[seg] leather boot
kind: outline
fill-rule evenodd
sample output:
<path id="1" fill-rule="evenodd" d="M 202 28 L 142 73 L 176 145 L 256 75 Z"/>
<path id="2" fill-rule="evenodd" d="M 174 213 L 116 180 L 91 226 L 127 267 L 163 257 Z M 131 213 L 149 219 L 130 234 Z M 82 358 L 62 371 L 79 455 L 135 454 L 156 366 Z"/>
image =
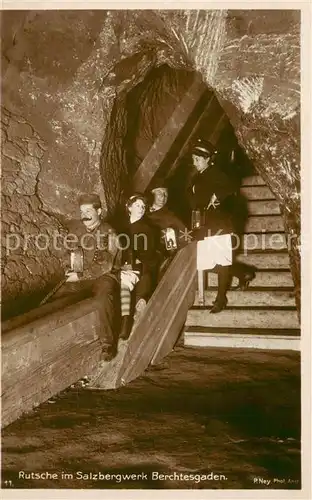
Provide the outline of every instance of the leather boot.
<path id="1" fill-rule="evenodd" d="M 226 297 L 222 297 L 224 298 L 216 298 L 216 299 L 213 303 L 213 307 L 211 308 L 210 313 L 214 314 L 219 312 L 226 308 L 228 302 Z"/>
<path id="2" fill-rule="evenodd" d="M 251 281 L 255 278 L 256 274 L 256 268 L 239 262 L 235 262 L 232 266 L 232 275 L 237 277 L 239 281 L 239 283 L 237 287 L 238 290 L 243 290 L 243 291 L 247 290 Z"/>
<path id="3" fill-rule="evenodd" d="M 126 315 L 122 317 L 121 328 L 119 338 L 123 340 L 127 340 L 129 338 L 131 330 L 132 322 L 132 318 L 130 315 Z"/>
<path id="4" fill-rule="evenodd" d="M 110 344 L 102 343 L 101 346 L 102 349 L 100 357 L 100 361 L 110 362 L 108 361 L 110 361 L 116 356 L 117 352 L 116 348 L 112 345 Z"/>
<path id="5" fill-rule="evenodd" d="M 209 313 L 217 313 L 223 310 L 227 305 L 227 301 L 226 294 L 231 282 L 231 266 L 217 266 L 218 278 L 218 291 L 217 296 Z"/>

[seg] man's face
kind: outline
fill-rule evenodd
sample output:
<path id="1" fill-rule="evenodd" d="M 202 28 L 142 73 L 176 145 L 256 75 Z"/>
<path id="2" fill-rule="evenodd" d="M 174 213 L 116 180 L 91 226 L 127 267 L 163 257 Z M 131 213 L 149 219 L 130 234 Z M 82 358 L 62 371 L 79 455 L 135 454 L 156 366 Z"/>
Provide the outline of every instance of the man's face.
<path id="1" fill-rule="evenodd" d="M 210 158 L 211 157 L 206 158 L 193 154 L 192 156 L 193 164 L 198 172 L 202 172 L 204 170 L 209 166 Z"/>
<path id="2" fill-rule="evenodd" d="M 92 204 L 82 204 L 80 207 L 80 217 L 83 223 L 87 229 L 89 229 L 93 227 L 99 222 L 100 218 L 101 210 L 100 208 L 96 209 Z"/>
<path id="3" fill-rule="evenodd" d="M 131 215 L 134 219 L 138 220 L 142 218 L 144 214 L 146 209 L 145 204 L 142 199 L 137 199 L 129 208 L 129 209 Z"/>
<path id="4" fill-rule="evenodd" d="M 165 188 L 156 188 L 152 191 L 154 195 L 154 205 L 161 207 L 162 207 L 167 203 L 168 197 L 168 190 Z"/>

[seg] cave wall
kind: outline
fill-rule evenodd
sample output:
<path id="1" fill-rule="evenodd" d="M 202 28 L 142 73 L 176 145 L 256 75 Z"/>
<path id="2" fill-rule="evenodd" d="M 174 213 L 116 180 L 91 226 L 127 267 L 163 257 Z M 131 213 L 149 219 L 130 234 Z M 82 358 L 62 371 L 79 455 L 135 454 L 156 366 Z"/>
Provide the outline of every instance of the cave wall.
<path id="1" fill-rule="evenodd" d="M 271 188 L 280 204 L 284 219 L 286 233 L 288 237 L 288 247 L 294 284 L 297 307 L 300 312 L 300 291 L 301 287 L 300 264 L 300 215 L 301 211 L 300 188 L 301 169 L 300 160 L 300 11 L 276 11 L 230 11 L 227 17 L 224 30 L 225 42 L 219 56 L 218 68 L 214 75 L 210 77 L 210 83 L 214 88 L 224 109 L 228 115 L 236 133 L 239 142 L 257 170 Z"/>
<path id="2" fill-rule="evenodd" d="M 80 192 L 88 190 L 96 191 L 107 204 L 114 207 L 119 198 L 127 172 L 127 164 L 124 150 L 125 118 L 124 114 L 127 92 L 139 84 L 153 67 L 165 63 L 173 68 L 200 72 L 207 83 L 215 92 L 230 119 L 240 144 L 268 183 L 282 206 L 287 230 L 292 237 L 289 248 L 298 306 L 300 299 L 300 132 L 299 128 L 300 94 L 300 10 L 246 10 L 168 11 L 43 11 L 3 12 L 5 30 L 3 36 L 3 82 L 2 99 L 6 109 L 24 117 L 40 134 L 48 147 L 41 161 L 38 177 L 37 194 L 45 211 L 72 217 L 77 216 L 76 197 Z"/>
<path id="3" fill-rule="evenodd" d="M 64 258 L 66 262 L 66 255 L 61 249 L 57 250 L 59 244 L 53 245 L 54 238 L 59 238 L 62 234 L 62 229 L 57 220 L 42 211 L 42 205 L 37 193 L 37 178 L 40 171 L 43 156 L 47 148 L 40 136 L 30 123 L 21 116 L 13 114 L 6 109 L 2 107 L 1 120 L 2 157 L 1 165 L 2 169 L 2 191 L 1 195 L 2 215 L 1 230 L 2 314 L 5 318 L 37 305 L 42 297 L 48 283 L 60 277 L 60 269 Z"/>

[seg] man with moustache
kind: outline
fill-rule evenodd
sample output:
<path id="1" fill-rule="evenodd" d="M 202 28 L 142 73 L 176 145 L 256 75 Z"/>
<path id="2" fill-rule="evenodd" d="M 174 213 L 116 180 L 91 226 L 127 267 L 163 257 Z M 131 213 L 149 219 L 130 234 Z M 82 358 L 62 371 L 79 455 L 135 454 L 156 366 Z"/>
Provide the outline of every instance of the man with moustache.
<path id="1" fill-rule="evenodd" d="M 122 253 L 119 247 L 117 235 L 112 227 L 101 218 L 102 210 L 100 198 L 95 194 L 86 194 L 79 197 L 80 219 L 70 230 L 78 238 L 79 246 L 83 252 L 83 270 L 80 274 L 71 270 L 66 272 L 67 280 L 60 290 L 55 294 L 54 298 L 78 292 L 84 290 L 95 298 L 99 314 L 100 322 L 99 338 L 101 342 L 102 349 L 101 360 L 110 361 L 116 354 L 121 321 L 120 300 L 120 293 L 121 285 L 128 287 L 131 292 L 139 278 L 134 272 L 124 270 L 121 265 Z M 73 250 L 78 248 L 74 243 Z"/>

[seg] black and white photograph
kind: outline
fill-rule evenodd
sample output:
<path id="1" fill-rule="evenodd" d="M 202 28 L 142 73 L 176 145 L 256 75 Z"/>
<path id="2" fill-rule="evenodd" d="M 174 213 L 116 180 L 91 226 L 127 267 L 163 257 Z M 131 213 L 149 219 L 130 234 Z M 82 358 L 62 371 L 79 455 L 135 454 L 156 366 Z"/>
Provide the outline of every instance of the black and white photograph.
<path id="1" fill-rule="evenodd" d="M 310 381 L 311 292 L 310 187 L 304 176 L 304 143 L 303 111 L 303 90 L 309 76 L 303 65 L 307 52 L 303 37 L 305 20 L 311 23 L 311 4 L 236 5 L 210 4 L 142 4 L 141 8 L 104 2 L 72 4 L 6 1 L 1 9 L 1 369 L 1 492 L 5 498 L 45 498 L 52 489 L 56 498 L 65 498 L 70 489 L 82 498 L 109 498 L 132 491 L 137 499 L 164 489 L 178 497 L 185 490 L 212 498 L 214 490 L 239 491 L 238 499 L 278 493 L 284 498 L 312 498 L 309 473 L 311 423 L 302 425 L 310 410 L 311 394 L 304 391 Z"/>

